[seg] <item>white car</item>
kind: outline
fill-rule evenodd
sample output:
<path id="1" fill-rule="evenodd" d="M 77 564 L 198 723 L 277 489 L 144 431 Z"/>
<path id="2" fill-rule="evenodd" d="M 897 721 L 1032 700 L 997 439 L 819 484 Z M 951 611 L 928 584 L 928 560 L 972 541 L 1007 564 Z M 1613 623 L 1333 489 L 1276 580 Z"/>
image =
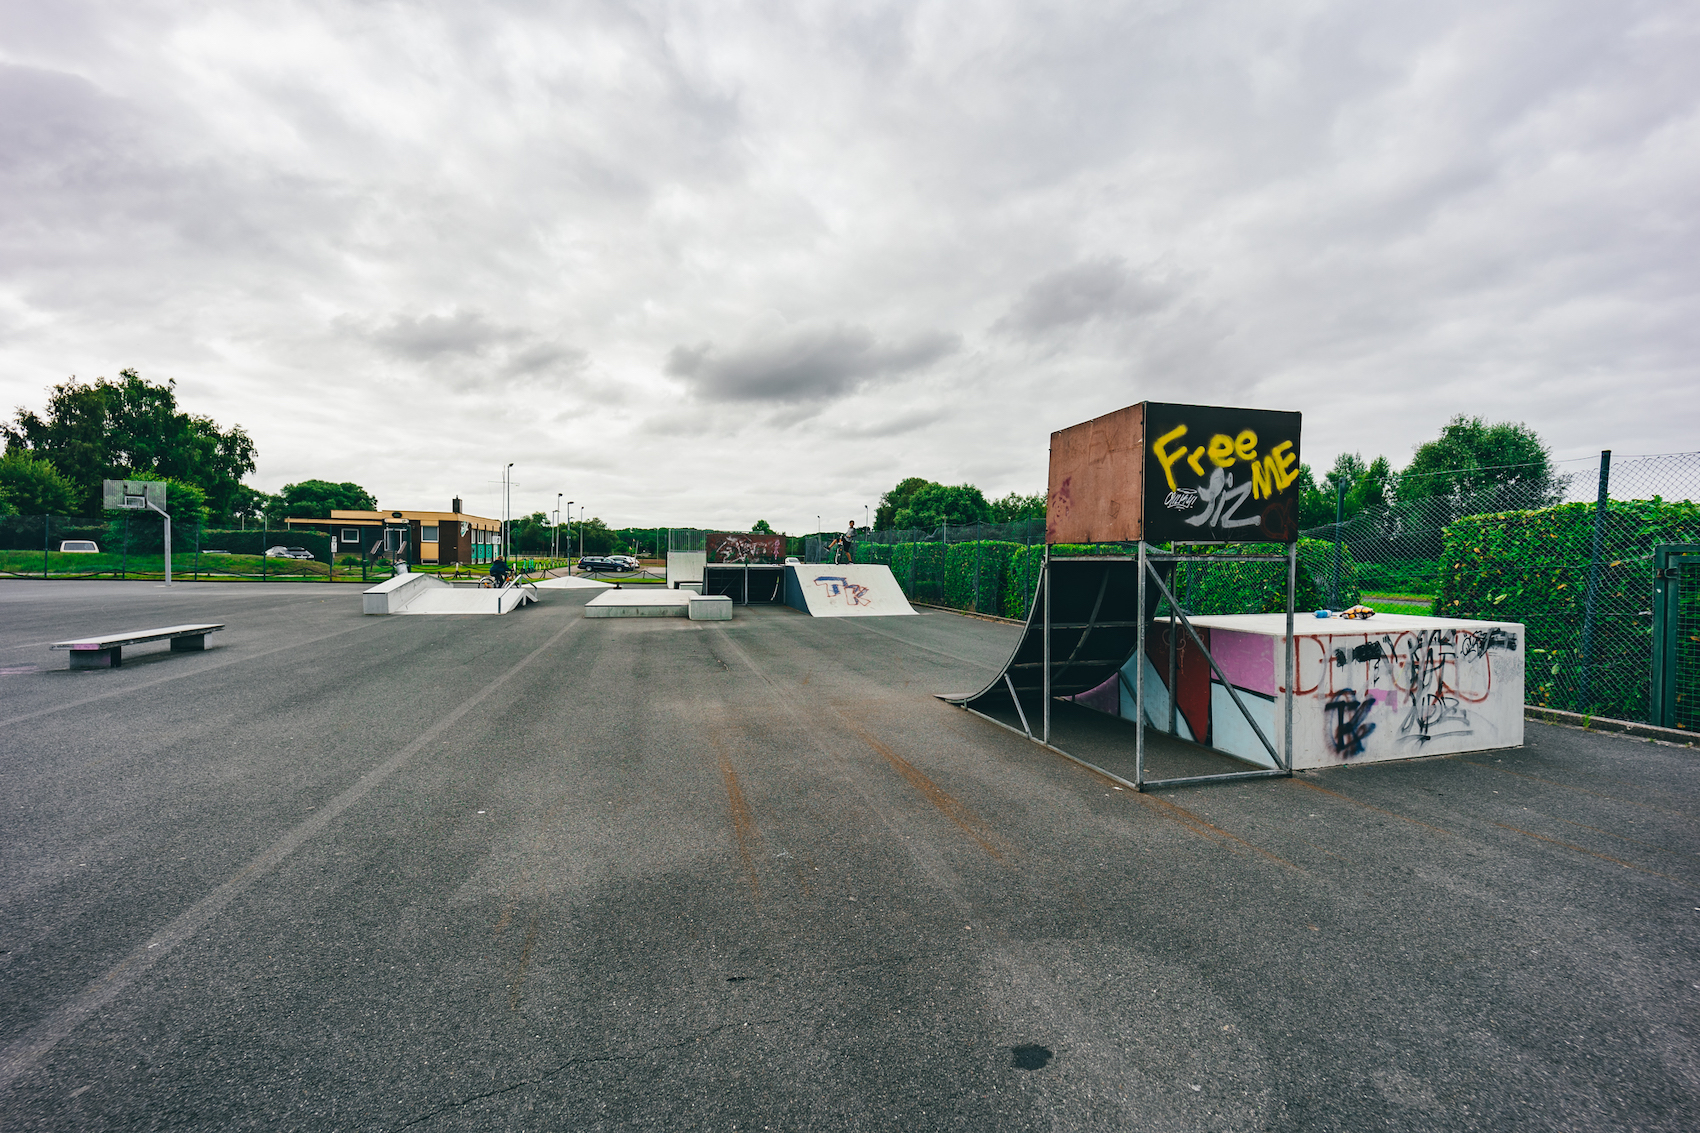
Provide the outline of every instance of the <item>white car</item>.
<path id="1" fill-rule="evenodd" d="M 270 557 L 296 559 L 310 559 L 314 558 L 312 553 L 301 547 L 286 547 L 281 545 L 268 548 L 265 552 L 265 557 Z"/>
<path id="2" fill-rule="evenodd" d="M 59 549 L 61 553 L 99 553 L 99 547 L 94 541 L 84 540 L 67 540 L 62 542 Z"/>

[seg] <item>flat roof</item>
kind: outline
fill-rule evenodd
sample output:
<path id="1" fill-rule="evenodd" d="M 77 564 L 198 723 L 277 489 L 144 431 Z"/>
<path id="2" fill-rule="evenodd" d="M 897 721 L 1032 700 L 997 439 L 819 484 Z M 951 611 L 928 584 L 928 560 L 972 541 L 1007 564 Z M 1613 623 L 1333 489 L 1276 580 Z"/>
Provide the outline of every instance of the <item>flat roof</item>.
<path id="1" fill-rule="evenodd" d="M 362 511 L 333 509 L 330 518 L 314 517 L 287 518 L 284 523 L 328 523 L 333 522 L 362 523 L 380 523 L 397 518 L 394 511 Z M 434 522 L 464 522 L 498 528 L 501 520 L 465 513 L 400 510 L 400 518 L 404 520 L 416 520 Z"/>

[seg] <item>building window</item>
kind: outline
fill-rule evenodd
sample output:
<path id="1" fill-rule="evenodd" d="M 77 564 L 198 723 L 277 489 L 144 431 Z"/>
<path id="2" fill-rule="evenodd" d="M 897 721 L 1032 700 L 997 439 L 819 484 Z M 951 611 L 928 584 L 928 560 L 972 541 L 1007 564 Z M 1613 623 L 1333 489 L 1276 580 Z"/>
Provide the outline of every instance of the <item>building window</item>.
<path id="1" fill-rule="evenodd" d="M 346 544 L 359 544 L 361 541 L 360 531 L 356 528 L 345 528 L 341 529 L 340 540 Z"/>
<path id="2" fill-rule="evenodd" d="M 438 543 L 438 525 L 432 524 L 428 525 L 422 525 L 421 532 L 421 538 L 423 543 Z"/>

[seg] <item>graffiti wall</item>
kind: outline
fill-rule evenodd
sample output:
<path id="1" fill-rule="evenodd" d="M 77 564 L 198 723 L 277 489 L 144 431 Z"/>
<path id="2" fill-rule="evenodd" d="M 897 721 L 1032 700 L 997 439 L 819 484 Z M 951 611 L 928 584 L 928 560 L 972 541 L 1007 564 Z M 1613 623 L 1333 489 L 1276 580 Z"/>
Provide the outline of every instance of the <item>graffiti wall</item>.
<path id="1" fill-rule="evenodd" d="M 1301 413 L 1158 403 L 1146 403 L 1144 496 L 1145 538 L 1148 542 L 1289 542 L 1296 541 Z"/>
<path id="2" fill-rule="evenodd" d="M 1291 542 L 1297 539 L 1297 509 L 1302 415 L 1296 412 L 1143 402 L 1052 434 L 1047 502 L 1047 541 L 1053 544 L 1129 541 L 1200 543 L 1247 542 Z"/>
<path id="3" fill-rule="evenodd" d="M 1295 641 L 1294 767 L 1307 768 L 1483 750 L 1522 744 L 1524 679 L 1523 628 L 1517 624 L 1381 615 L 1367 623 L 1329 622 L 1327 631 L 1302 633 Z M 1115 690 L 1107 687 L 1075 698 L 1082 703 L 1134 719 L 1138 666 L 1144 665 L 1147 725 L 1167 732 L 1174 701 L 1175 733 L 1265 767 L 1274 765 L 1247 718 L 1253 719 L 1279 752 L 1283 745 L 1283 615 L 1246 615 L 1196 618 L 1193 623 L 1246 708 L 1244 713 L 1183 628 L 1178 633 L 1174 687 L 1170 689 L 1168 625 L 1160 621 L 1148 635 L 1147 656 L 1129 661 Z"/>
<path id="4" fill-rule="evenodd" d="M 768 535 L 737 533 L 710 533 L 705 536 L 706 557 L 709 562 L 729 563 L 733 562 L 782 563 L 786 555 L 787 538 L 782 535 Z"/>

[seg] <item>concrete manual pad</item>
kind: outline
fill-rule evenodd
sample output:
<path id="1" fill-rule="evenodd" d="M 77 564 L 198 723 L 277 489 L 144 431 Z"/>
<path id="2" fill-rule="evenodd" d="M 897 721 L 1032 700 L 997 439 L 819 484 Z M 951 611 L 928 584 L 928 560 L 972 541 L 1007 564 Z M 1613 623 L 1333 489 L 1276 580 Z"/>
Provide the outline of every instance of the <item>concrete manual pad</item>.
<path id="1" fill-rule="evenodd" d="M 889 567 L 883 564 L 786 564 L 785 603 L 814 617 L 867 617 L 916 615 L 910 605 Z"/>
<path id="2" fill-rule="evenodd" d="M 632 590 L 618 589 L 597 596 L 585 604 L 585 616 L 589 618 L 649 617 L 688 617 L 691 598 L 698 596 L 683 590 Z"/>

